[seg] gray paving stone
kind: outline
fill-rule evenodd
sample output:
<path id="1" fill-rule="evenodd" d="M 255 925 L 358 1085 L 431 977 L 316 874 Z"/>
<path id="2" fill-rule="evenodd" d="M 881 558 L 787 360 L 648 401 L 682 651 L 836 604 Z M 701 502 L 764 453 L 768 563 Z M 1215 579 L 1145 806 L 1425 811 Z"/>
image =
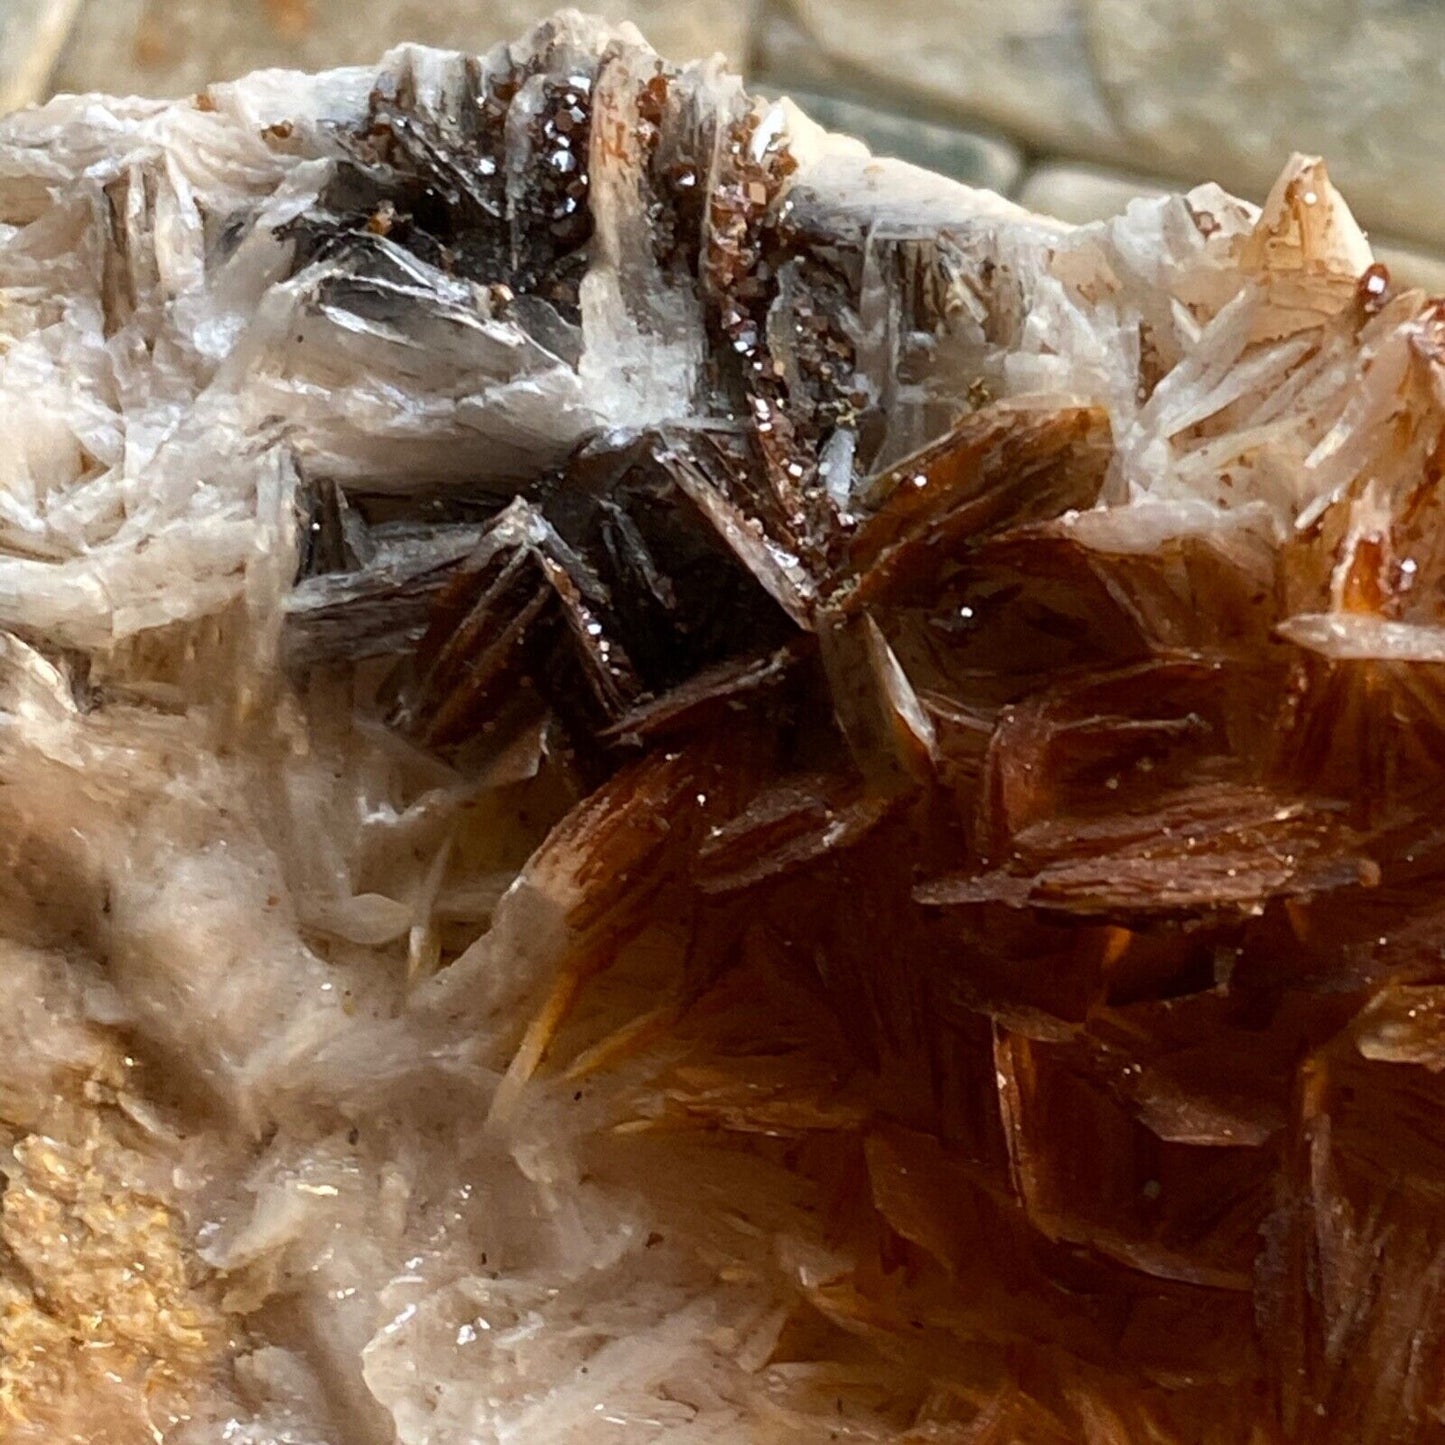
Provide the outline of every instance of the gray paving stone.
<path id="1" fill-rule="evenodd" d="M 407 40 L 475 51 L 520 35 L 555 7 L 539 0 L 86 0 L 52 79 L 56 90 L 182 94 L 265 65 L 314 69 L 374 61 L 392 44 Z M 587 0 L 584 8 L 614 20 L 632 19 L 660 52 L 679 60 L 721 52 L 740 65 L 748 52 L 751 4 L 697 0 Z"/>
<path id="2" fill-rule="evenodd" d="M 1017 182 L 1020 146 L 1051 158 L 1029 183 L 1036 188 L 1079 162 L 1170 176 L 1174 188 L 1211 178 L 1242 194 L 1261 198 L 1293 148 L 1322 153 L 1361 221 L 1429 260 L 1445 233 L 1445 2 L 1424 0 L 902 0 L 633 0 L 590 0 L 611 19 L 633 19 L 663 52 L 680 59 L 721 51 L 775 88 L 789 90 L 827 126 L 861 134 L 877 150 L 1003 191 Z M 262 64 L 315 68 L 370 60 L 401 38 L 476 49 L 521 32 L 549 6 L 540 0 L 0 0 L 0 111 L 60 89 L 182 93 Z M 1076 179 L 1051 205 L 1097 211 L 1107 194 L 1075 165 Z"/>
<path id="3" fill-rule="evenodd" d="M 1070 222 L 1083 223 L 1105 219 L 1121 213 L 1132 199 L 1141 196 L 1158 196 L 1178 187 L 1166 180 L 1107 170 L 1096 167 L 1045 162 L 1031 170 L 1021 184 L 1016 199 L 1029 209 Z"/>
<path id="4" fill-rule="evenodd" d="M 1433 0 L 1094 0 L 1082 0 L 1090 55 L 1109 110 L 1119 125 L 1119 154 L 1137 167 L 1219 180 L 1240 194 L 1264 194 L 1292 150 L 1321 154 L 1360 221 L 1409 237 L 1445 237 L 1445 105 L 1441 105 L 1445 58 L 1445 7 Z"/>
<path id="5" fill-rule="evenodd" d="M 1362 222 L 1417 240 L 1445 239 L 1445 7 L 1436 0 L 889 0 L 764 0 L 757 59 L 769 70 L 817 89 L 843 86 L 884 97 L 895 108 L 993 124 L 1037 152 L 1174 176 L 1182 186 L 1210 178 L 1241 194 L 1263 196 L 1293 150 L 1322 154 Z"/>
<path id="6" fill-rule="evenodd" d="M 43 99 L 49 92 L 49 82 L 57 57 L 65 43 L 81 6 L 81 0 L 0 0 L 0 113 Z"/>
<path id="7" fill-rule="evenodd" d="M 764 0 L 758 28 L 757 63 L 769 76 L 818 89 L 866 90 L 905 109 L 987 122 L 1040 148 L 1078 152 L 1109 150 L 1117 132 L 1092 71 L 1086 35 L 1076 0 L 888 0 Z"/>

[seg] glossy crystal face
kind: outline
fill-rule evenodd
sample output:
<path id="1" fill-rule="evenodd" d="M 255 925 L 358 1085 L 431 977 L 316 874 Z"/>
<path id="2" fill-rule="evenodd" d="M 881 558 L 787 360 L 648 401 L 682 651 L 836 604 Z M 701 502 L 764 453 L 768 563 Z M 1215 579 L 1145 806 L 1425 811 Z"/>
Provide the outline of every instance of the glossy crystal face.
<path id="1" fill-rule="evenodd" d="M 251 77 L 176 104 L 65 98 L 0 124 L 0 837 L 4 838 L 0 1110 L 0 1434 L 7 1440 L 344 1445 L 643 1441 L 1402 1441 L 1428 1438 L 1440 1413 L 1440 839 L 1442 322 L 1439 303 L 1391 284 L 1317 160 L 1292 160 L 1261 212 L 1209 186 L 1076 229 L 866 152 L 706 65 L 664 66 L 637 38 L 567 17 L 483 59 L 402 49 L 375 70 Z"/>

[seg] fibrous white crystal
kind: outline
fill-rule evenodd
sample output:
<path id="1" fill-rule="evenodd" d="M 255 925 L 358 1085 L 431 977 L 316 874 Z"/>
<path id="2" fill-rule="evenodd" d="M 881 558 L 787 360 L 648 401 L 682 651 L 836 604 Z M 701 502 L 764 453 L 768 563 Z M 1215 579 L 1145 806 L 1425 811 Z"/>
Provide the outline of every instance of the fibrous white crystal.
<path id="1" fill-rule="evenodd" d="M 900 1410 L 885 1332 L 832 1291 L 852 1247 L 819 1227 L 819 1187 L 776 1146 L 734 1151 L 668 1123 L 667 1067 L 736 1127 L 767 1141 L 864 1126 L 863 1096 L 806 1074 L 819 1017 L 801 994 L 786 1022 L 805 1058 L 761 1057 L 746 1101 L 668 1034 L 679 920 L 633 920 L 558 986 L 557 967 L 593 935 L 598 869 L 647 872 L 678 794 L 662 761 L 655 801 L 623 805 L 566 757 L 557 723 L 630 738 L 659 723 L 680 654 L 602 635 L 610 596 L 588 593 L 549 478 L 624 453 L 759 583 L 773 649 L 734 685 L 767 687 L 797 632 L 821 636 L 827 677 L 874 677 L 881 695 L 838 707 L 850 748 L 893 726 L 903 771 L 997 715 L 939 711 L 899 640 L 827 621 L 858 578 L 836 579 L 827 537 L 885 505 L 916 456 L 977 423 L 979 454 L 1039 470 L 1065 455 L 1090 482 L 1028 520 L 1087 559 L 1166 558 L 1153 592 L 1110 581 L 1118 605 L 1182 654 L 1204 644 L 1185 579 L 1213 564 L 1240 594 L 1274 589 L 1280 555 L 1327 531 L 1344 558 L 1322 586 L 1281 597 L 1277 636 L 1321 656 L 1440 661 L 1442 626 L 1424 613 L 1374 616 L 1351 601 L 1351 570 L 1435 454 L 1442 319 L 1421 296 L 1370 283 L 1370 250 L 1318 161 L 1296 157 L 1261 211 L 1208 185 L 1075 229 L 824 135 L 791 106 L 755 103 L 712 63 L 666 68 L 635 33 L 565 16 L 483 59 L 402 47 L 373 68 L 254 75 L 172 103 L 65 96 L 0 122 L 0 881 L 5 939 L 0 960 L 0 1432 L 8 1440 L 338 1445 L 783 1440 L 978 1440 L 946 1408 L 991 1409 L 986 1369 Z M 505 712 L 550 679 L 475 684 L 506 725 L 494 736 L 455 711 L 466 684 L 425 677 L 398 701 L 386 668 L 422 643 L 448 584 L 469 572 L 502 590 L 527 566 L 560 591 L 591 688 L 575 711 Z M 830 808 L 818 855 L 866 832 L 892 803 L 848 797 Z M 745 445 L 769 467 L 768 512 L 717 482 Z M 713 897 L 749 878 L 717 824 Z M 804 1300 L 837 1358 L 809 1357 L 796 1320 Z M 698 562 L 646 583 L 662 607 Z M 871 1168 L 904 1138 L 883 1130 L 868 1136 Z M 1161 1277 L 1194 1279 L 1173 1255 L 1146 1255 Z M 692 670 L 736 664 L 730 635 Z M 767 939 L 747 933 L 745 968 L 763 969 Z M 810 1099 L 806 1128 L 787 1112 L 794 1089 Z M 713 784 L 685 784 L 706 811 Z"/>

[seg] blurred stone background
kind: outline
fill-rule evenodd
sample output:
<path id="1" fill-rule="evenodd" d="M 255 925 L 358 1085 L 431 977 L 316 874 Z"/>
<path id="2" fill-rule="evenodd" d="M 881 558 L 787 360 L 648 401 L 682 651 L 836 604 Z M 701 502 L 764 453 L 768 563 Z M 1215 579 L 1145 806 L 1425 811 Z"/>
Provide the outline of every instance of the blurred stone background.
<path id="1" fill-rule="evenodd" d="M 1137 194 L 1207 178 L 1259 200 L 1292 149 L 1322 152 L 1377 248 L 1402 278 L 1445 289 L 1445 0 L 735 0 L 593 0 L 590 9 L 636 22 L 663 53 L 680 60 L 721 50 L 763 90 L 790 92 L 826 124 L 862 135 L 875 148 L 1014 195 L 1035 208 L 1079 221 L 1113 213 Z M 0 110 L 31 102 L 59 89 L 179 94 L 265 64 L 312 68 L 371 60 L 401 38 L 475 50 L 520 32 L 551 8 L 534 0 L 0 0 Z"/>

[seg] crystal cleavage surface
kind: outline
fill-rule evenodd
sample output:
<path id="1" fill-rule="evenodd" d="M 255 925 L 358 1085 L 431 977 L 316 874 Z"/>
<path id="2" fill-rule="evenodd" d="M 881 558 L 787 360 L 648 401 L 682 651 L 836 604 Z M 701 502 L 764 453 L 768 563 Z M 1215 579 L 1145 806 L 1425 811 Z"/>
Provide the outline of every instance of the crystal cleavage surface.
<path id="1" fill-rule="evenodd" d="M 177 103 L 63 97 L 0 125 L 0 832 L 4 841 L 0 1112 L 0 1430 L 8 1441 L 460 1445 L 460 1441 L 1097 1442 L 1408 1442 L 1441 1438 L 1445 1406 L 1445 913 L 1444 308 L 1390 282 L 1317 159 L 1295 157 L 1261 209 L 1206 186 L 1076 228 L 865 152 L 707 64 L 666 65 L 636 36 L 567 14 L 482 59 L 403 47 L 374 69 L 252 76 Z"/>

